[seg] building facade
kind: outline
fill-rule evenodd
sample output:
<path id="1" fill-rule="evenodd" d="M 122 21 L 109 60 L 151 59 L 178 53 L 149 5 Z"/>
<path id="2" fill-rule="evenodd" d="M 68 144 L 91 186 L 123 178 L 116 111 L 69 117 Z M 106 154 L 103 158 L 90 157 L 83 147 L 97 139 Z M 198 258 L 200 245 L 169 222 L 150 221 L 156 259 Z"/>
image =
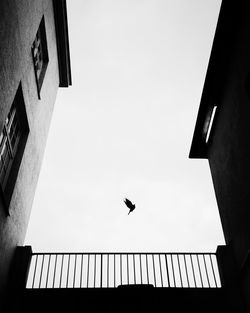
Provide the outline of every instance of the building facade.
<path id="1" fill-rule="evenodd" d="M 0 295 L 6 286 L 7 279 L 16 246 L 23 245 L 44 152 L 47 137 L 58 87 L 68 87 L 71 83 L 71 76 L 66 5 L 66 0 L 2 0 L 0 4 L 0 96 Z"/>
<path id="2" fill-rule="evenodd" d="M 250 32 L 249 5 L 247 1 L 236 2 L 223 0 L 206 77 L 194 133 L 190 154 L 190 158 L 208 158 L 224 234 L 229 253 L 227 259 L 229 264 L 230 254 L 234 265 L 231 278 L 238 285 L 248 311 L 250 311 L 249 293 L 250 289 L 250 261 L 249 257 L 250 249 L 250 164 L 249 160 L 250 154 L 250 143 L 249 139 L 250 129 L 250 47 L 249 36 Z"/>
<path id="3" fill-rule="evenodd" d="M 249 163 L 250 145 L 248 138 L 250 131 L 250 47 L 249 37 L 250 29 L 249 11 L 247 1 L 243 1 L 239 5 L 227 0 L 222 1 L 221 9 L 208 68 L 189 157 L 208 159 L 212 176 L 222 224 L 227 246 L 218 248 L 216 256 L 219 262 L 219 271 L 221 275 L 221 286 L 210 286 L 206 264 L 210 267 L 210 275 L 216 281 L 211 258 L 208 254 L 185 256 L 174 253 L 168 258 L 164 255 L 149 256 L 152 260 L 152 276 L 156 281 L 155 264 L 159 264 L 158 278 L 161 283 L 160 289 L 142 284 L 142 274 L 140 283 L 135 281 L 135 263 L 142 273 L 141 256 L 135 255 L 130 263 L 127 253 L 125 264 L 128 274 L 134 272 L 132 286 L 120 284 L 117 289 L 115 282 L 113 288 L 100 284 L 100 288 L 61 288 L 61 277 L 64 272 L 67 284 L 71 258 L 67 255 L 67 267 L 63 267 L 64 256 L 60 256 L 61 262 L 60 267 L 56 267 L 58 254 L 54 256 L 41 256 L 39 276 L 36 271 L 38 256 L 32 255 L 31 248 L 25 247 L 20 255 L 16 246 L 23 245 L 37 182 L 58 87 L 68 87 L 71 83 L 71 77 L 66 4 L 66 0 L 2 0 L 0 4 L 0 72 L 1 76 L 0 87 L 0 296 L 2 296 L 8 282 L 12 282 L 12 289 L 8 289 L 6 304 L 10 312 L 23 311 L 66 311 L 85 308 L 96 311 L 143 311 L 149 308 L 153 311 L 165 306 L 178 312 L 190 309 L 194 312 L 249 312 L 250 261 L 249 257 L 250 245 L 250 215 L 248 198 L 250 187 L 250 167 Z M 81 262 L 85 257 L 74 254 L 72 261 L 74 282 L 76 271 L 81 278 L 83 268 L 87 270 L 87 282 L 89 275 L 89 261 L 91 256 L 86 256 L 86 262 Z M 94 283 L 96 276 L 96 257 L 101 256 L 99 275 L 102 283 L 103 276 L 110 269 L 109 258 L 98 253 L 94 255 Z M 38 275 L 38 287 L 33 283 L 30 289 L 26 288 L 26 278 L 30 265 L 31 259 L 36 257 L 33 279 Z M 164 267 L 167 280 L 173 276 L 174 287 L 169 280 L 165 287 L 162 282 L 162 271 Z M 53 288 L 40 288 L 44 282 L 46 287 L 48 278 L 53 280 Z M 59 272 L 60 287 L 54 288 L 54 279 Z M 175 284 L 174 272 L 178 273 L 180 286 Z M 114 256 L 113 260 L 121 267 L 122 259 Z M 14 302 L 11 291 L 18 288 Z M 133 264 L 133 272 L 128 269 L 129 263 Z M 202 277 L 209 283 L 203 287 Z M 199 276 L 201 286 L 196 285 L 196 280 Z M 178 262 L 173 267 L 172 256 Z M 186 288 L 183 284 L 182 278 L 186 277 Z M 193 285 L 189 281 L 188 276 L 192 277 Z M 107 265 L 104 272 L 104 258 Z M 242 300 L 245 305 L 245 311 L 241 304 Z M 168 276 L 172 265 L 172 275 Z M 196 263 L 197 275 L 193 267 Z M 53 269 L 51 260 L 55 260 Z M 199 263 L 204 268 L 201 272 Z M 11 299 L 14 307 L 10 308 Z M 132 298 L 131 305 L 127 300 Z M 9 271 L 14 268 L 16 272 Z"/>

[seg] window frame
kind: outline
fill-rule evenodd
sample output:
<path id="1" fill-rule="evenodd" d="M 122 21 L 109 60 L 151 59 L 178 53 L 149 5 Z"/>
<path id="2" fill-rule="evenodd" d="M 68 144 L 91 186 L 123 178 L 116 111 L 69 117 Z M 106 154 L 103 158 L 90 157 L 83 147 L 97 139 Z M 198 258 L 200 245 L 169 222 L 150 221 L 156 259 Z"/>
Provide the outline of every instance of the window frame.
<path id="1" fill-rule="evenodd" d="M 5 162 L 6 160 L 0 157 L 0 192 L 2 201 L 7 215 L 9 215 L 9 205 L 11 200 L 19 170 L 27 139 L 29 131 L 28 121 L 27 118 L 24 101 L 22 90 L 21 83 L 20 83 L 11 106 L 3 125 L 0 135 L 1 140 L 0 143 L 0 156 L 3 156 L 3 151 L 6 152 L 7 157 L 7 166 Z M 3 167 L 6 172 L 2 175 Z M 13 136 L 16 136 L 13 143 Z"/>
<path id="2" fill-rule="evenodd" d="M 48 54 L 47 41 L 44 16 L 43 16 L 40 23 L 31 47 L 33 63 L 38 94 L 38 98 L 41 99 L 41 95 L 40 94 L 43 82 L 47 68 L 49 60 Z"/>
<path id="3" fill-rule="evenodd" d="M 207 145 L 211 140 L 211 138 L 215 122 L 216 116 L 217 116 L 218 106 L 216 105 L 214 105 L 209 113 L 209 115 L 206 122 L 206 132 L 205 141 Z"/>
<path id="4" fill-rule="evenodd" d="M 17 110 L 15 106 L 15 102 L 14 101 L 12 105 L 4 124 L 3 129 L 0 135 L 1 139 L 0 140 L 0 156 L 4 155 L 6 156 L 7 154 L 7 157 L 0 158 L 0 183 L 3 189 L 5 188 L 6 182 L 8 178 L 9 171 L 12 165 L 13 160 L 15 156 L 19 140 L 20 140 L 21 134 L 21 129 Z M 11 133 L 11 127 L 14 125 L 14 130 L 12 134 Z M 16 137 L 14 143 L 13 143 L 12 139 L 14 135 Z M 16 134 L 16 129 L 18 126 L 19 130 Z M 2 176 L 2 172 L 6 172 L 3 175 L 3 179 Z M 16 124 L 14 124 L 14 119 L 15 121 L 16 119 Z M 1 163 L 1 159 L 3 160 Z M 1 165 L 2 162 L 2 167 Z"/>

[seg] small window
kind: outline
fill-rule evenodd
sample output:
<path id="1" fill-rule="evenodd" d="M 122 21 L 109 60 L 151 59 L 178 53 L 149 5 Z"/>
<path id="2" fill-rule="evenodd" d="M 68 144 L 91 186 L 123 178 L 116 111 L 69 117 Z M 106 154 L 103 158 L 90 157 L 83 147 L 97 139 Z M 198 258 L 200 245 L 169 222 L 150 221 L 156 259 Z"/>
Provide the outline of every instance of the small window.
<path id="1" fill-rule="evenodd" d="M 47 68 L 48 62 L 48 55 L 47 44 L 45 28 L 45 24 L 44 17 L 43 17 L 40 24 L 34 41 L 32 45 L 32 52 L 36 81 L 39 100 L 40 98 L 40 92 L 45 74 Z"/>
<path id="2" fill-rule="evenodd" d="M 6 207 L 8 207 L 15 182 L 20 164 L 22 154 L 24 150 L 24 146 L 26 142 L 28 131 L 28 124 L 26 115 L 21 87 L 20 85 L 17 92 L 12 105 L 8 114 L 5 119 L 3 128 L 0 134 L 0 187 L 3 197 L 3 201 Z"/>
<path id="3" fill-rule="evenodd" d="M 210 117 L 209 115 L 209 120 L 207 124 L 206 140 L 206 143 L 208 143 L 210 136 L 214 121 L 215 116 L 216 114 L 217 106 L 214 106 L 212 110 Z"/>

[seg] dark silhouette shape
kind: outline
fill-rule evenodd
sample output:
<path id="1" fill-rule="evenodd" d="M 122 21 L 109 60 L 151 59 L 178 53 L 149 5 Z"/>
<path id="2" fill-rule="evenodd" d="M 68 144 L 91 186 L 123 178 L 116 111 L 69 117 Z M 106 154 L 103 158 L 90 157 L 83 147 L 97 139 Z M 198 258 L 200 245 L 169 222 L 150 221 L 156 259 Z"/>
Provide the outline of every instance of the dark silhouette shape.
<path id="1" fill-rule="evenodd" d="M 134 203 L 133 205 L 132 203 L 129 199 L 125 198 L 124 201 L 124 202 L 126 205 L 130 210 L 128 214 L 130 214 L 135 208 L 136 207 Z"/>
<path id="2" fill-rule="evenodd" d="M 135 289 L 133 290 L 140 289 L 146 289 L 154 287 L 154 285 L 152 284 L 124 284 L 122 285 L 118 285 L 118 288 L 127 289 Z"/>

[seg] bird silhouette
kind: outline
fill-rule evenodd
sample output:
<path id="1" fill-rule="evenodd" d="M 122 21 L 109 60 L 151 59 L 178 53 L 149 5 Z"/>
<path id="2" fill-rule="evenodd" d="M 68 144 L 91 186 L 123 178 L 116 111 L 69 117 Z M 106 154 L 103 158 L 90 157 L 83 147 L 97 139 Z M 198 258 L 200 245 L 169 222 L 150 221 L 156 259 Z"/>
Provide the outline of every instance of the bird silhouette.
<path id="1" fill-rule="evenodd" d="M 135 208 L 136 207 L 135 204 L 132 203 L 129 199 L 125 198 L 124 201 L 124 202 L 129 209 L 130 210 L 128 214 L 130 214 Z"/>

